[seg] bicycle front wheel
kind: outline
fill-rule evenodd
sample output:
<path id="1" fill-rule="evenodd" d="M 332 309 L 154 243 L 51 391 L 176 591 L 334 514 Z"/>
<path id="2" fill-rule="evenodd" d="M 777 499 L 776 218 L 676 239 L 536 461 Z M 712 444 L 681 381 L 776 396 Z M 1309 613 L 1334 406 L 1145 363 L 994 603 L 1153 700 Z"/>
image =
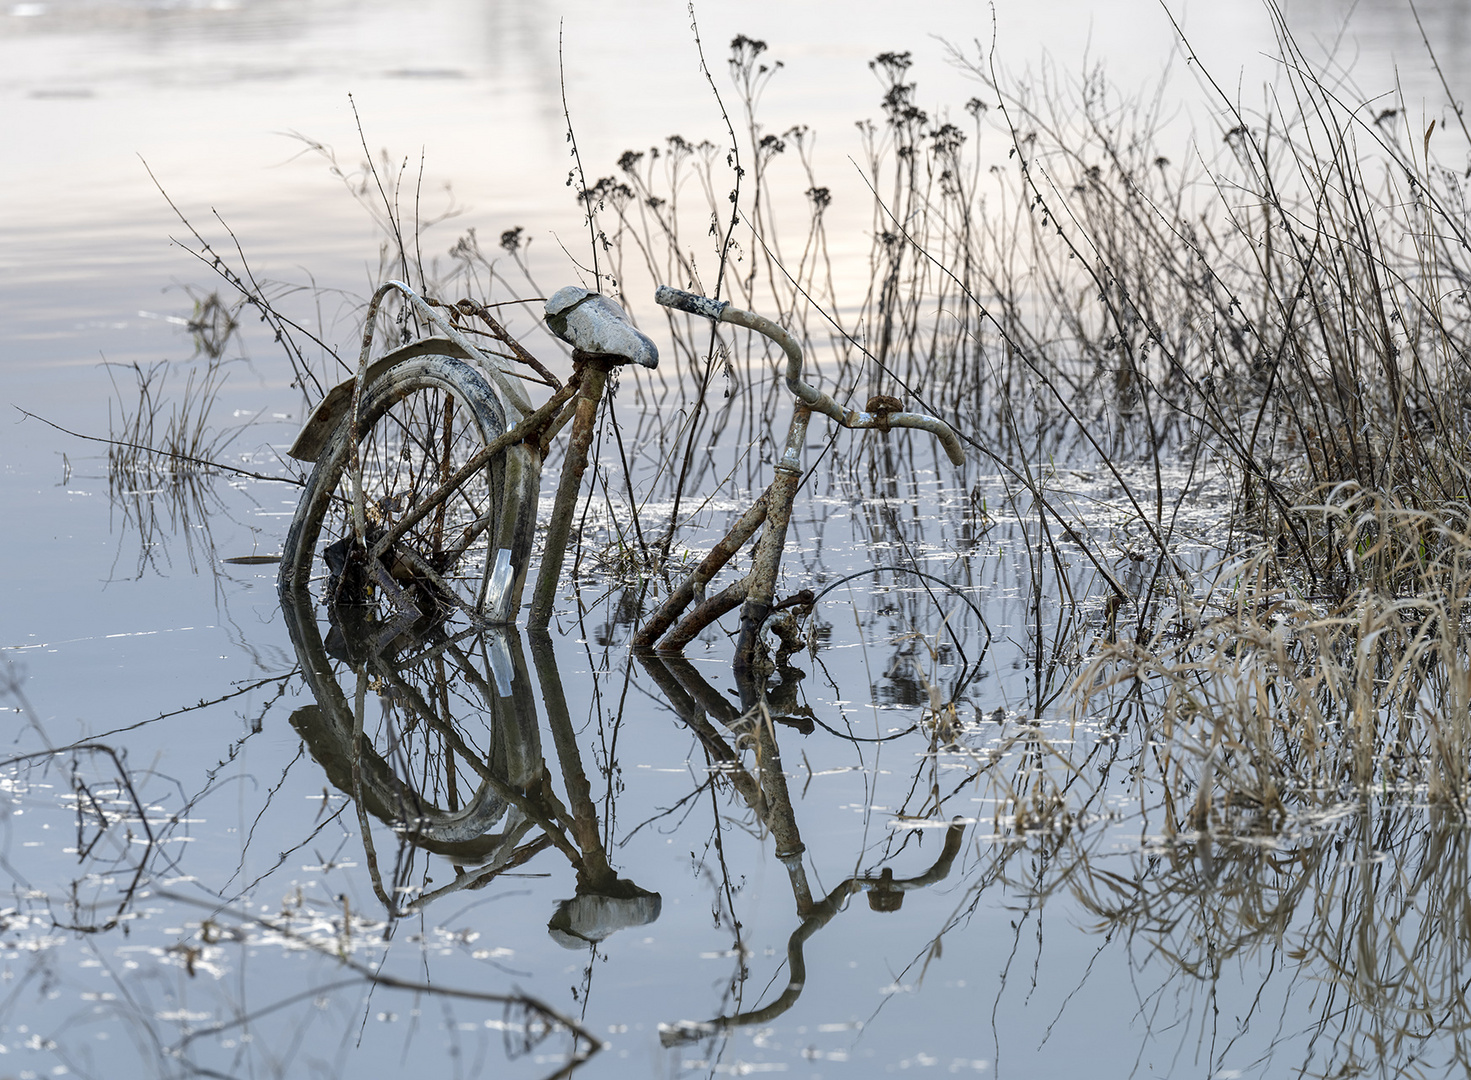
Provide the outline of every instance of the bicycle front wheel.
<path id="1" fill-rule="evenodd" d="M 319 456 L 284 542 L 280 586 L 283 592 L 320 582 L 328 605 L 380 605 L 396 616 L 443 618 L 458 611 L 492 623 L 513 623 L 519 606 L 533 538 L 540 461 L 534 448 L 517 444 L 487 457 L 486 447 L 506 430 L 504 410 L 487 381 L 467 363 L 449 356 L 431 355 L 406 359 L 374 378 L 364 390 L 355 421 L 349 408 Z"/>

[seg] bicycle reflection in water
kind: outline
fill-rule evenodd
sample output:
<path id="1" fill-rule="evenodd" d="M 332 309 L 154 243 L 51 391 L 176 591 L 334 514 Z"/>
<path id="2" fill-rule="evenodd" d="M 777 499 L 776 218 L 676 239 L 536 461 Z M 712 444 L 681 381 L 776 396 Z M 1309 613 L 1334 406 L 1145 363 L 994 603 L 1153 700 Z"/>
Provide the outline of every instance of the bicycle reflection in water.
<path id="1" fill-rule="evenodd" d="M 788 873 L 800 923 L 787 940 L 788 984 L 774 1000 L 763 1006 L 699 1022 L 682 1021 L 661 1030 L 661 1042 L 666 1046 L 698 1040 L 725 1028 L 768 1022 L 793 1007 L 807 981 L 804 943 L 838 914 L 852 895 L 866 890 L 871 909 L 890 913 L 900 909 L 904 892 L 944 880 L 960 850 L 966 825 L 959 819 L 950 822 L 940 856 L 930 867 L 915 877 L 897 879 L 891 867 L 884 867 L 878 876 L 850 876 L 821 899 L 814 900 L 806 871 L 805 846 L 793 811 L 773 721 L 791 721 L 773 714 L 759 687 L 751 678 L 737 677 L 742 707 L 736 705 L 705 681 L 693 664 L 686 660 L 640 656 L 641 662 L 684 722 L 697 736 L 721 774 L 765 825 L 775 842 L 775 854 Z M 711 716 L 737 736 L 737 744 L 753 748 L 758 766 L 755 776 L 742 765 L 741 757 L 710 721 Z M 810 721 L 792 726 L 810 728 Z"/>
<path id="2" fill-rule="evenodd" d="M 436 625 L 417 638 L 365 615 L 355 623 L 343 608 L 324 641 L 310 603 L 283 597 L 287 623 L 315 703 L 298 709 L 290 720 L 333 785 L 353 800 L 374 892 L 392 918 L 413 914 L 446 894 L 482 887 L 553 847 L 576 869 L 575 896 L 560 902 L 547 927 L 554 939 L 570 948 L 594 945 L 620 929 L 653 923 L 660 914 L 661 896 L 619 876 L 611 864 L 549 637 L 533 634 L 529 641 L 537 684 L 534 690 L 518 632 L 511 627 L 466 630 L 451 638 Z M 686 661 L 640 656 L 639 661 L 681 722 L 698 738 L 716 786 L 728 786 L 768 832 L 790 881 L 798 924 L 787 939 L 787 984 L 774 999 L 758 1007 L 700 1021 L 680 1019 L 661 1027 L 661 1041 L 668 1047 L 729 1028 L 769 1021 L 794 1006 L 807 982 L 804 945 L 862 891 L 875 911 L 898 911 L 905 893 L 945 879 L 962 845 L 965 826 L 959 818 L 949 823 L 940 856 L 913 876 L 899 877 L 887 865 L 874 875 L 851 875 L 824 896 L 814 897 L 808 881 L 802 840 L 783 770 L 776 723 L 812 732 L 813 723 L 750 678 L 738 678 L 740 706 L 717 691 Z M 447 857 L 456 869 L 452 882 L 417 894 L 408 877 L 412 847 Z M 389 824 L 401 840 L 386 881 L 368 818 Z M 559 797 L 543 749 L 535 699 L 540 694 L 563 789 Z M 367 717 L 370 695 L 382 703 L 380 720 Z M 782 685 L 792 687 L 797 681 L 789 671 Z"/>
<path id="3" fill-rule="evenodd" d="M 599 941 L 621 927 L 649 923 L 658 918 L 661 897 L 617 876 L 609 863 L 585 771 L 548 638 L 532 641 L 532 651 L 566 798 L 557 796 L 542 749 L 534 694 L 517 632 L 512 628 L 489 628 L 448 637 L 437 627 L 420 640 L 397 634 L 390 642 L 368 609 L 341 609 L 324 642 L 309 604 L 282 600 L 305 679 L 317 703 L 297 709 L 290 720 L 334 786 L 354 801 L 373 890 L 392 919 L 411 914 L 444 895 L 480 887 L 554 846 L 576 869 L 576 896 L 561 903 L 548 928 L 555 938 L 571 947 Z M 408 875 L 412 865 L 404 844 L 449 858 L 456 874 L 448 884 L 416 895 Z M 402 840 L 386 886 L 368 816 L 391 826 Z M 381 702 L 381 719 L 371 725 L 366 714 L 369 692 Z M 473 716 L 480 740 L 456 717 Z"/>

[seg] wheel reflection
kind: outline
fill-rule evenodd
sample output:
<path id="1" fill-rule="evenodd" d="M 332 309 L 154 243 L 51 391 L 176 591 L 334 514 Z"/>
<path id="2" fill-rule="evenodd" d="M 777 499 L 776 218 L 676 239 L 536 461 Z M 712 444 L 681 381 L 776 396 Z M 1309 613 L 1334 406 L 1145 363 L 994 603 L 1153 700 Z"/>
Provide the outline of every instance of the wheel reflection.
<path id="1" fill-rule="evenodd" d="M 295 710 L 290 721 L 332 784 L 355 804 L 373 889 L 392 920 L 409 915 L 448 894 L 482 887 L 552 846 L 564 855 L 577 872 L 575 895 L 560 904 L 547 929 L 561 943 L 574 948 L 600 941 L 622 927 L 652 923 L 660 913 L 660 897 L 619 876 L 610 864 L 549 639 L 532 639 L 535 685 L 527 666 L 519 633 L 509 626 L 472 629 L 450 636 L 436 623 L 409 634 L 379 624 L 372 612 L 335 610 L 325 636 L 309 598 L 289 595 L 282 599 L 286 622 L 314 703 Z M 430 891 L 417 891 L 407 878 L 406 846 L 448 857 L 456 871 L 453 880 Z M 400 842 L 386 879 L 369 818 L 388 825 Z M 564 793 L 558 795 L 542 747 L 536 702 L 540 693 Z"/>
<path id="2" fill-rule="evenodd" d="M 450 893 L 478 889 L 552 847 L 576 870 L 575 895 L 559 902 L 546 928 L 554 940 L 569 948 L 588 948 L 624 928 L 651 924 L 660 916 L 661 896 L 621 877 L 611 863 L 551 642 L 545 634 L 529 636 L 530 668 L 520 633 L 506 626 L 447 633 L 442 624 L 425 624 L 411 631 L 378 622 L 372 612 L 337 608 L 324 629 L 309 599 L 286 597 L 282 607 L 314 703 L 297 709 L 290 720 L 332 785 L 353 800 L 374 892 L 392 919 L 404 917 Z M 787 984 L 763 1005 L 704 1020 L 663 1025 L 660 1040 L 669 1047 L 726 1029 L 767 1022 L 793 1007 L 809 982 L 804 945 L 863 892 L 873 911 L 897 912 L 907 891 L 925 888 L 948 877 L 967 830 L 963 819 L 948 821 L 940 853 L 926 864 L 851 875 L 825 893 L 814 895 L 807 868 L 807 851 L 783 771 L 778 725 L 800 736 L 815 731 L 810 712 L 795 701 L 796 671 L 766 680 L 738 674 L 739 704 L 712 687 L 689 661 L 639 655 L 638 663 L 677 719 L 695 735 L 710 764 L 713 784 L 731 789 L 769 835 L 791 887 L 796 923 L 786 942 Z M 406 873 L 408 847 L 447 857 L 455 867 L 454 879 L 431 890 L 415 891 Z M 377 852 L 370 818 L 389 827 L 399 843 L 391 861 Z M 544 747 L 538 708 L 543 711 L 552 746 Z M 604 817 L 616 811 L 610 789 Z"/>

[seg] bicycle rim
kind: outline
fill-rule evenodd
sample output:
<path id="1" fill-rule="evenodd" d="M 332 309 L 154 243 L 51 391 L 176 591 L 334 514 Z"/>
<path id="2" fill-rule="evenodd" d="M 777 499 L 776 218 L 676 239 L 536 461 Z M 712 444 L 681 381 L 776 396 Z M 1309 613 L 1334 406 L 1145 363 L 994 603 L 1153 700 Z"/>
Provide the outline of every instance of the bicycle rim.
<path id="1" fill-rule="evenodd" d="M 364 389 L 356 424 L 346 418 L 319 459 L 294 519 L 283 554 L 282 590 L 309 586 L 330 606 L 370 606 L 406 625 L 470 614 L 491 623 L 514 621 L 534 529 L 536 461 L 527 447 L 511 447 L 472 469 L 477 455 L 505 429 L 503 411 L 488 383 L 464 361 L 428 355 L 399 363 Z M 355 523 L 356 475 L 360 476 L 362 529 Z"/>

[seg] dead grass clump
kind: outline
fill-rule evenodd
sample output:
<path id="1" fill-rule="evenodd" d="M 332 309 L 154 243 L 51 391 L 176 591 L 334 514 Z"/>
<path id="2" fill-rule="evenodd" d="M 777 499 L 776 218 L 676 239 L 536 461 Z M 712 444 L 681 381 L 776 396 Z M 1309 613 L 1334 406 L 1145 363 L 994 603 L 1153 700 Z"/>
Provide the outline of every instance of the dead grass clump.
<path id="1" fill-rule="evenodd" d="M 149 486 L 206 472 L 240 433 L 241 428 L 220 431 L 211 424 L 211 413 L 227 376 L 221 359 L 215 355 L 202 367 L 190 367 L 182 392 L 175 400 L 168 397 L 169 365 L 164 361 L 145 367 L 136 363 L 123 367 L 133 375 L 133 387 L 126 388 L 114 380 L 116 414 L 110 424 L 109 477 L 114 486 L 126 489 Z M 136 396 L 130 405 L 127 394 L 129 388 Z"/>
<path id="2" fill-rule="evenodd" d="M 1156 743 L 1140 760 L 1168 793 L 1166 818 L 1171 829 L 1211 829 L 1232 806 L 1286 815 L 1373 795 L 1407 796 L 1464 810 L 1471 791 L 1467 754 L 1471 746 L 1471 666 L 1466 639 L 1471 611 L 1471 516 L 1460 506 L 1433 513 L 1345 485 L 1316 507 L 1302 508 L 1320 541 L 1338 551 L 1348 589 L 1318 596 L 1292 586 L 1274 550 L 1261 551 L 1222 571 L 1204 601 L 1184 598 L 1181 615 L 1147 639 L 1105 644 L 1079 676 L 1077 712 L 1124 726 L 1136 720 Z"/>

